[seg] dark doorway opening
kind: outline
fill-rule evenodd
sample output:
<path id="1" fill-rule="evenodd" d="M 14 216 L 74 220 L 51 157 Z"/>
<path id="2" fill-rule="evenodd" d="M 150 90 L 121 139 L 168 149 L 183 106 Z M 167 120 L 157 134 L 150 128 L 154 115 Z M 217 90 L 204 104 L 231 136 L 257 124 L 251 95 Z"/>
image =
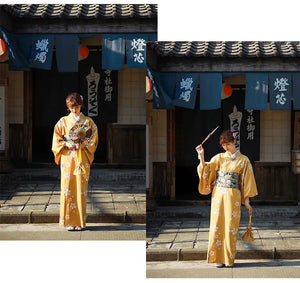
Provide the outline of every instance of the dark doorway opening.
<path id="1" fill-rule="evenodd" d="M 176 172 L 176 200 L 208 200 L 211 196 L 203 196 L 198 193 L 198 185 L 199 179 L 197 173 L 197 167 L 199 162 L 195 148 L 215 127 L 220 126 L 214 134 L 204 145 L 205 153 L 205 160 L 208 161 L 215 155 L 223 151 L 219 144 L 219 137 L 222 131 L 226 129 L 231 129 L 232 123 L 229 116 L 235 109 L 239 112 L 242 117 L 239 122 L 240 130 L 240 151 L 244 154 L 252 161 L 259 160 L 260 144 L 260 111 L 254 111 L 250 112 L 244 109 L 245 101 L 245 86 L 233 86 L 233 91 L 230 97 L 222 100 L 221 105 L 221 109 L 213 110 L 199 110 L 199 100 L 196 101 L 197 109 L 176 108 L 175 113 L 175 122 Z M 249 139 L 248 125 L 250 120 L 255 128 L 255 139 Z M 251 114 L 251 119 L 248 118 Z"/>
<path id="2" fill-rule="evenodd" d="M 32 142 L 33 146 L 32 157 L 33 162 L 40 163 L 54 163 L 54 158 L 51 149 L 54 126 L 62 116 L 69 115 L 65 103 L 65 99 L 68 94 L 72 92 L 80 92 L 80 77 L 79 73 L 61 73 L 57 72 L 55 60 L 53 60 L 52 70 L 33 70 L 33 125 Z M 99 144 L 95 154 L 94 163 L 107 163 L 107 144 L 106 140 L 107 127 L 107 123 L 96 121 L 99 133 Z M 87 109 L 82 107 L 82 113 L 86 115 Z"/>

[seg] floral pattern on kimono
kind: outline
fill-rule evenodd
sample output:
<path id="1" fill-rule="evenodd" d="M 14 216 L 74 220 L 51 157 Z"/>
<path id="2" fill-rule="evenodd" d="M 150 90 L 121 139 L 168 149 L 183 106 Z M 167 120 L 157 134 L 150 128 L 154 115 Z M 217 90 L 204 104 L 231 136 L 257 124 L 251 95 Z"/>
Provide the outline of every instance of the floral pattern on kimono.
<path id="1" fill-rule="evenodd" d="M 257 196 L 257 188 L 251 163 L 247 157 L 238 152 L 233 160 L 228 152 L 215 155 L 211 160 L 204 165 L 200 163 L 198 167 L 199 183 L 198 189 L 200 194 L 206 195 L 212 193 L 210 224 L 208 252 L 207 257 L 209 263 L 221 263 L 233 266 L 236 253 L 236 245 L 238 234 L 241 212 L 241 204 L 244 204 L 246 198 Z"/>
<path id="2" fill-rule="evenodd" d="M 52 150 L 54 154 L 56 164 L 60 164 L 61 172 L 61 185 L 60 208 L 60 219 L 59 224 L 64 226 L 81 227 L 86 227 L 86 205 L 88 185 L 90 170 L 90 166 L 94 159 L 94 153 L 98 144 L 98 130 L 96 125 L 91 118 L 86 116 L 81 113 L 78 123 L 71 112 L 69 115 L 61 118 L 54 127 L 54 131 L 52 145 Z M 64 138 L 65 135 L 69 135 L 70 130 L 76 123 L 81 124 L 88 124 L 92 130 L 92 136 L 86 141 L 85 141 L 81 150 L 81 155 L 82 161 L 79 165 L 78 156 L 78 150 L 70 150 L 66 145 Z M 76 170 L 80 165 L 84 166 L 84 170 Z"/>

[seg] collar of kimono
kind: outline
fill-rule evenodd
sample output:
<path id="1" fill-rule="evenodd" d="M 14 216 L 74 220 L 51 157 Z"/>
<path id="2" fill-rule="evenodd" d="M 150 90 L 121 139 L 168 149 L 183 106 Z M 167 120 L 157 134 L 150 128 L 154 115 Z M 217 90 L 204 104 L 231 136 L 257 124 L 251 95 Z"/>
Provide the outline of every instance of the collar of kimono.
<path id="1" fill-rule="evenodd" d="M 75 114 L 71 113 L 70 113 L 74 118 L 76 121 L 77 122 L 81 121 L 80 120 L 81 114 L 83 113 L 79 112 L 81 113 L 77 116 Z"/>
<path id="2" fill-rule="evenodd" d="M 232 154 L 229 152 L 225 152 L 233 159 L 235 159 L 237 154 L 239 153 L 239 150 L 237 150 Z"/>

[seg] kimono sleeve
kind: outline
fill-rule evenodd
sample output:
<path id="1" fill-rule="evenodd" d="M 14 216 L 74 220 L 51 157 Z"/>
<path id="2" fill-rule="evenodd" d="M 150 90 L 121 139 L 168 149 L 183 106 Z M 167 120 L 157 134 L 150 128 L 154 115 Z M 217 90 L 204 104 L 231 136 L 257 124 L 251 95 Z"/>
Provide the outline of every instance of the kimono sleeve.
<path id="1" fill-rule="evenodd" d="M 245 204 L 245 199 L 248 198 L 256 196 L 258 193 L 252 165 L 248 158 L 247 158 L 244 164 L 244 168 L 242 176 L 241 189 L 241 196 L 242 194 L 241 200 L 242 204 Z"/>
<path id="2" fill-rule="evenodd" d="M 204 165 L 200 163 L 198 166 L 197 171 L 198 169 L 199 182 L 198 189 L 199 193 L 203 195 L 207 195 L 211 193 L 214 187 L 216 179 L 216 172 L 218 171 L 220 159 L 220 153 L 212 158 L 210 162 L 208 162 Z"/>
<path id="3" fill-rule="evenodd" d="M 65 146 L 65 142 L 63 138 L 64 132 L 64 131 L 61 119 L 55 126 L 54 129 L 52 144 L 52 150 L 54 154 L 55 159 L 55 163 L 59 166 L 60 162 L 62 151 Z"/>
<path id="4" fill-rule="evenodd" d="M 90 123 L 92 130 L 92 134 L 88 141 L 85 142 L 85 146 L 84 151 L 86 153 L 89 164 L 91 165 L 94 159 L 94 153 L 96 150 L 98 143 L 98 129 L 96 124 L 91 120 L 90 119 Z"/>

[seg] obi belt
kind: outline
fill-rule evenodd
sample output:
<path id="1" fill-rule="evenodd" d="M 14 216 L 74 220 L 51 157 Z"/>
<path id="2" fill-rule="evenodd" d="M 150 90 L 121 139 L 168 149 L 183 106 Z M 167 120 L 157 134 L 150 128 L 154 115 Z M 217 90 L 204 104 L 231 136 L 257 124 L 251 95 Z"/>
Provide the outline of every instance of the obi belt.
<path id="1" fill-rule="evenodd" d="M 216 188 L 217 187 L 231 188 L 240 189 L 239 182 L 239 173 L 227 172 L 221 171 L 217 171 L 217 178 L 215 184 Z"/>

